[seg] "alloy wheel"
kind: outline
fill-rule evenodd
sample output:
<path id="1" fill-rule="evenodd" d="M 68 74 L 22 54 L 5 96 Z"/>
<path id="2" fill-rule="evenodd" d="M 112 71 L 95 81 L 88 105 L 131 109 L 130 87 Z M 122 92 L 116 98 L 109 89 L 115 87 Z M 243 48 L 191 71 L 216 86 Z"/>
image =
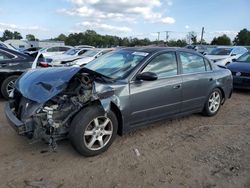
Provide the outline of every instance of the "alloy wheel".
<path id="1" fill-rule="evenodd" d="M 211 113 L 213 113 L 217 112 L 218 108 L 219 109 L 221 101 L 221 97 L 219 92 L 217 91 L 215 91 L 210 95 L 208 103 L 208 107 Z"/>
<path id="2" fill-rule="evenodd" d="M 104 116 L 100 116 L 95 118 L 89 123 L 84 132 L 84 143 L 89 150 L 99 150 L 103 148 L 103 147 L 107 145 L 111 138 L 113 133 L 113 126 L 112 122 L 109 118 Z"/>
<path id="3" fill-rule="evenodd" d="M 11 92 L 13 92 L 13 91 L 15 87 L 15 81 L 17 80 L 11 80 L 7 85 L 6 90 L 9 96 L 10 96 Z"/>

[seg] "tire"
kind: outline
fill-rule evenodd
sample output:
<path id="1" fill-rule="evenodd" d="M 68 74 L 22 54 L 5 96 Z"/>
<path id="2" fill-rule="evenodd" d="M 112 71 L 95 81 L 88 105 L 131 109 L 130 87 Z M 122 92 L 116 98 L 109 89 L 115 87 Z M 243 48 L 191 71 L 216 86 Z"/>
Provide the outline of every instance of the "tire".
<path id="1" fill-rule="evenodd" d="M 5 79 L 2 83 L 1 88 L 1 92 L 2 96 L 6 99 L 7 99 L 11 98 L 9 96 L 9 92 L 12 86 L 13 86 L 13 90 L 14 88 L 14 83 L 18 78 L 20 76 L 14 75 L 12 76 L 10 76 Z"/>
<path id="2" fill-rule="evenodd" d="M 221 91 L 217 88 L 215 88 L 209 95 L 207 99 L 203 110 L 203 114 L 207 116 L 213 116 L 217 114 L 221 106 L 222 100 L 222 96 Z"/>
<path id="3" fill-rule="evenodd" d="M 82 110 L 75 116 L 70 125 L 69 138 L 73 147 L 82 155 L 88 157 L 97 155 L 102 153 L 107 150 L 114 140 L 117 134 L 118 126 L 118 122 L 115 114 L 110 110 L 106 117 L 104 111 L 101 107 L 97 106 L 89 106 Z M 102 146 L 100 139 L 102 139 Z M 105 122 L 108 122 L 106 126 Z M 92 143 L 92 147 L 90 147 L 91 145 Z"/>

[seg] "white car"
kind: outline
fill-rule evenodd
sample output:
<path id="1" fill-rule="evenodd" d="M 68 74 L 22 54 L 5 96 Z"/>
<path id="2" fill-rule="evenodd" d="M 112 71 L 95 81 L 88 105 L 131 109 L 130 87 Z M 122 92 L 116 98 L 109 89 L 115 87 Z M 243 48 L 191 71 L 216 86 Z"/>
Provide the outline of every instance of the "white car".
<path id="1" fill-rule="evenodd" d="M 70 46 L 54 46 L 52 47 L 44 48 L 39 51 L 43 54 L 43 56 L 47 58 L 51 58 L 56 55 L 62 54 L 70 49 L 74 48 Z"/>
<path id="2" fill-rule="evenodd" d="M 97 58 L 109 52 L 113 51 L 114 50 L 110 48 L 104 49 L 98 49 L 96 48 L 86 52 L 82 58 L 68 63 L 66 65 L 70 66 L 74 65 L 75 66 L 80 66 L 84 65 Z"/>
<path id="3" fill-rule="evenodd" d="M 94 46 L 86 45 L 77 45 L 79 46 L 75 46 L 75 48 L 96 48 Z"/>
<path id="4" fill-rule="evenodd" d="M 209 54 L 205 55 L 205 56 L 213 62 L 218 65 L 224 66 L 232 62 L 233 59 L 236 59 L 246 52 L 248 51 L 245 47 L 233 46 L 224 47 L 220 46 L 212 50 Z"/>
<path id="5" fill-rule="evenodd" d="M 82 58 L 86 52 L 92 50 L 89 48 L 74 48 L 70 49 L 62 54 L 56 55 L 52 57 L 51 56 L 52 61 L 52 65 L 59 65 L 67 62 L 68 61 L 72 61 Z"/>

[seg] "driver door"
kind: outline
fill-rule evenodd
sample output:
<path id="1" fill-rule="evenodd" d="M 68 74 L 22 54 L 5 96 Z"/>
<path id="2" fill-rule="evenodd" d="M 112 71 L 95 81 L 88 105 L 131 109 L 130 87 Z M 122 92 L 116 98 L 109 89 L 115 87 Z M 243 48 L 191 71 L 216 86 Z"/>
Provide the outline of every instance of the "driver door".
<path id="1" fill-rule="evenodd" d="M 180 75 L 178 75 L 178 65 L 176 56 L 176 52 L 165 52 L 156 56 L 144 67 L 142 71 L 138 73 L 145 72 L 152 72 L 157 73 L 158 79 L 153 81 L 133 80 L 130 84 L 130 96 L 131 112 L 130 125 L 133 126 L 142 123 L 146 121 L 151 121 L 167 117 L 176 114 L 180 112 L 181 104 L 182 79 Z"/>

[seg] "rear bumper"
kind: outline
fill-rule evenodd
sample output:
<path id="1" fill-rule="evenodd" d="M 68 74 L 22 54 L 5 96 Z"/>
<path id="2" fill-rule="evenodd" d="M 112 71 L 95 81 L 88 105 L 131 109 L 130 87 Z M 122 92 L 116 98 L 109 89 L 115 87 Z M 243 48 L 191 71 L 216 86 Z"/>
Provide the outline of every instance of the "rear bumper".
<path id="1" fill-rule="evenodd" d="M 9 123 L 15 131 L 19 134 L 24 134 L 26 132 L 26 128 L 24 123 L 16 117 L 12 110 L 11 110 L 14 106 L 14 102 L 12 101 L 10 101 L 6 103 L 4 111 L 5 113 L 5 115 Z"/>

